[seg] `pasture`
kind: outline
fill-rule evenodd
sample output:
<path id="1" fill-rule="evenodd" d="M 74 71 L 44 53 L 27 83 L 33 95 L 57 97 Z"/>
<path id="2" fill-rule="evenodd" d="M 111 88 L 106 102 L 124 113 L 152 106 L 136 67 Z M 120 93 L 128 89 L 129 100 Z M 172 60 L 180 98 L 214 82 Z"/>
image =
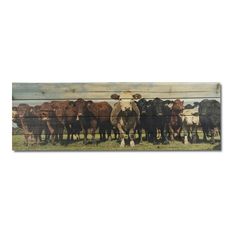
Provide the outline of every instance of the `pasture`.
<path id="1" fill-rule="evenodd" d="M 217 143 L 213 144 L 200 142 L 196 144 L 184 144 L 179 141 L 170 142 L 170 144 L 166 145 L 161 144 L 159 145 L 154 145 L 145 141 L 141 143 L 136 144 L 135 147 L 126 146 L 123 148 L 121 148 L 119 142 L 116 140 L 108 141 L 99 143 L 96 145 L 90 143 L 84 146 L 82 139 L 80 141 L 75 141 L 67 145 L 63 145 L 59 144 L 53 145 L 50 143 L 37 145 L 33 145 L 25 146 L 24 143 L 24 135 L 12 135 L 12 146 L 14 151 L 216 151 L 221 149 L 219 137 L 216 137 Z M 199 136 L 201 140 L 202 138 L 201 132 Z M 99 138 L 97 134 L 96 136 L 97 140 Z M 63 137 L 66 139 L 66 136 Z M 82 138 L 82 134 L 81 137 Z"/>

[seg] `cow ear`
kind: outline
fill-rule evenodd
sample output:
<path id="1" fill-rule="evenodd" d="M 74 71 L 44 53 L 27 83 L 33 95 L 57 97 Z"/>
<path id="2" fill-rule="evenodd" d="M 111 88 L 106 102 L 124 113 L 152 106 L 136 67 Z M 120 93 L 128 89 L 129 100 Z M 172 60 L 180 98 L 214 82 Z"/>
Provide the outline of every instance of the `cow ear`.
<path id="1" fill-rule="evenodd" d="M 118 100 L 119 100 L 120 96 L 116 94 L 112 94 L 111 97 L 111 99 Z"/>
<path id="2" fill-rule="evenodd" d="M 135 99 L 140 99 L 142 96 L 139 94 L 134 94 L 133 97 Z"/>

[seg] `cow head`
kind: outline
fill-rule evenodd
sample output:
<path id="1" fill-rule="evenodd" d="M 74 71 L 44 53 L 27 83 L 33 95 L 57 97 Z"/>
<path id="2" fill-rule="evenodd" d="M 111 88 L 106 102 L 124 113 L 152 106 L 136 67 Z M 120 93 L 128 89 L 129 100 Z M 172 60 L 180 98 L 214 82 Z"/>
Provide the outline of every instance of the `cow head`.
<path id="1" fill-rule="evenodd" d="M 40 108 L 40 117 L 43 121 L 47 121 L 51 119 L 51 118 L 55 116 L 55 112 L 53 110 L 52 105 L 48 102 L 46 102 L 42 104 Z"/>
<path id="2" fill-rule="evenodd" d="M 19 118 L 21 118 L 25 117 L 26 113 L 28 113 L 30 108 L 31 107 L 27 104 L 19 104 L 18 108 L 17 109 L 17 114 Z"/>
<path id="3" fill-rule="evenodd" d="M 77 120 L 78 120 L 85 115 L 86 111 L 86 101 L 84 99 L 80 98 L 75 102 L 75 106 L 78 112 L 77 113 Z"/>
<path id="4" fill-rule="evenodd" d="M 155 98 L 152 103 L 152 108 L 154 116 L 158 116 L 156 117 L 163 116 L 164 114 L 164 105 L 165 107 L 164 101 L 159 98 Z"/>
<path id="5" fill-rule="evenodd" d="M 132 111 L 133 107 L 132 109 L 132 101 L 133 103 L 135 99 L 140 99 L 141 97 L 141 95 L 139 94 L 133 94 L 129 91 L 124 91 L 126 92 L 121 92 L 120 95 L 116 94 L 112 94 L 111 97 L 112 99 L 119 100 L 120 106 L 122 111 L 124 111 L 128 110 Z"/>
<path id="6" fill-rule="evenodd" d="M 183 100 L 181 101 L 180 99 L 176 99 L 173 103 L 172 109 L 174 112 L 179 113 L 179 114 L 183 112 L 184 108 L 184 101 Z"/>
<path id="7" fill-rule="evenodd" d="M 64 124 L 64 117 L 65 109 L 69 106 L 70 102 L 68 101 L 52 101 L 51 104 L 53 112 L 54 112 L 57 119 L 60 123 Z"/>
<path id="8" fill-rule="evenodd" d="M 208 99 L 204 99 L 204 100 L 200 102 L 199 107 L 199 114 L 203 116 L 207 115 L 209 111 L 211 108 L 211 104 L 209 100 Z"/>
<path id="9" fill-rule="evenodd" d="M 218 101 L 214 100 L 212 100 L 204 99 L 204 100 L 200 102 L 199 107 L 199 114 L 203 116 L 205 116 L 209 114 L 219 114 L 220 112 L 220 103 Z"/>
<path id="10" fill-rule="evenodd" d="M 152 111 L 152 100 L 147 101 L 147 100 L 143 98 L 141 99 L 137 102 L 137 104 L 141 115 L 151 115 Z"/>

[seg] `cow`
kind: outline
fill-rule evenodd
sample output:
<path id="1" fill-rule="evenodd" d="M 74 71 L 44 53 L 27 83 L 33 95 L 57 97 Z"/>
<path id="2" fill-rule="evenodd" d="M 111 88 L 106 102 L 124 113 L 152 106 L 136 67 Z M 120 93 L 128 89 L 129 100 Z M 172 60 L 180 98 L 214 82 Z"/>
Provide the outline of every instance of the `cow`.
<path id="1" fill-rule="evenodd" d="M 211 138 L 210 143 L 213 144 L 215 143 L 215 138 L 214 138 L 216 130 L 217 128 L 221 136 L 221 106 L 219 102 L 215 100 L 211 100 L 205 99 L 201 101 L 199 105 L 199 111 L 200 123 L 202 127 L 203 133 L 203 141 L 207 142 L 207 136 L 210 136 Z"/>
<path id="2" fill-rule="evenodd" d="M 147 101 L 144 97 L 137 102 L 137 103 L 140 113 L 140 121 L 138 126 L 137 127 L 139 138 L 139 142 L 142 142 L 142 130 L 146 131 L 145 132 L 145 140 L 149 141 L 147 142 L 152 142 L 153 140 L 153 118 L 152 104 L 152 100 Z"/>
<path id="3" fill-rule="evenodd" d="M 152 126 L 151 135 L 151 137 L 153 144 L 159 144 L 160 142 L 157 138 L 157 130 L 160 130 L 161 136 L 161 141 L 164 145 L 169 144 L 169 141 L 167 136 L 168 132 L 169 121 L 170 121 L 171 110 L 169 106 L 169 100 L 165 101 L 159 98 L 156 98 L 151 101 L 152 117 L 152 123 L 149 124 Z"/>
<path id="4" fill-rule="evenodd" d="M 44 121 L 47 126 L 51 137 L 51 141 L 54 146 L 58 140 L 62 145 L 63 141 L 64 121 L 64 110 L 66 106 L 65 107 L 66 102 L 68 105 L 68 102 L 60 101 L 53 101 L 51 102 L 45 102 L 41 105 L 40 110 L 40 117 L 42 121 Z"/>
<path id="5" fill-rule="evenodd" d="M 81 127 L 84 135 L 84 144 L 88 144 L 87 134 L 88 136 L 88 130 L 91 129 L 92 138 L 92 142 L 93 144 L 97 144 L 95 137 L 96 131 L 98 127 L 99 129 L 100 137 L 100 141 L 105 141 L 106 137 L 105 137 L 107 132 L 108 138 L 109 139 L 111 139 L 111 129 L 110 116 L 112 108 L 110 104 L 106 102 L 101 102 L 85 101 L 84 99 L 80 98 L 75 102 L 75 105 L 78 111 L 77 118 L 80 122 Z"/>
<path id="6" fill-rule="evenodd" d="M 65 109 L 64 113 L 64 117 L 65 127 L 67 131 L 67 143 L 73 141 L 73 138 L 75 134 L 77 136 L 77 140 L 79 140 L 79 137 L 81 129 L 80 121 L 78 119 L 77 121 L 78 110 L 74 103 L 75 102 L 70 102 L 68 106 Z"/>
<path id="7" fill-rule="evenodd" d="M 133 94 L 129 91 L 125 91 L 127 92 L 121 92 L 120 95 L 116 94 L 111 94 L 111 98 L 119 101 L 115 104 L 111 113 L 111 121 L 112 125 L 116 127 L 118 129 L 121 141 L 120 147 L 124 147 L 125 145 L 125 134 L 127 134 L 130 140 L 130 146 L 135 147 L 134 138 L 135 129 L 139 122 L 140 118 L 140 112 L 134 100 L 135 99 L 140 99 L 142 95 L 138 94 Z"/>
<path id="8" fill-rule="evenodd" d="M 28 146 L 31 140 L 34 140 L 34 143 L 39 144 L 40 140 L 41 131 L 40 122 L 39 116 L 34 112 L 34 107 L 32 107 L 27 104 L 19 104 L 18 107 L 13 107 L 12 118 L 13 122 L 15 122 L 19 128 L 20 128 L 24 131 L 23 132 L 25 139 L 25 145 Z"/>
<path id="9" fill-rule="evenodd" d="M 199 138 L 197 133 L 197 129 L 198 129 L 200 123 L 198 109 L 198 104 L 196 103 L 194 103 L 194 105 L 189 104 L 185 106 L 183 111 L 180 115 L 182 119 L 182 130 L 184 138 L 184 144 L 188 144 L 190 140 L 191 143 L 197 143 L 197 142 Z"/>
<path id="10" fill-rule="evenodd" d="M 172 140 L 173 142 L 175 138 L 181 139 L 180 134 L 182 126 L 182 120 L 180 114 L 183 112 L 184 108 L 184 101 L 179 100 L 181 99 L 176 99 L 173 103 L 171 109 L 171 113 L 169 121 L 169 130 L 170 138 L 171 142 Z"/>

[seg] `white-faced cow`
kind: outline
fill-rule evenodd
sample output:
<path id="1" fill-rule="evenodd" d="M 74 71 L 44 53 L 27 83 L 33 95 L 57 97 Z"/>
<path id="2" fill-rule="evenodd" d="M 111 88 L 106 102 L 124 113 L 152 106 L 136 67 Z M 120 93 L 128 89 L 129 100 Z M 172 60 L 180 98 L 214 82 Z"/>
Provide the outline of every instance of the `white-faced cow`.
<path id="1" fill-rule="evenodd" d="M 130 141 L 130 145 L 131 147 L 135 146 L 134 139 L 134 135 L 135 129 L 137 125 L 139 122 L 140 117 L 140 113 L 139 109 L 134 100 L 136 99 L 140 99 L 142 95 L 138 94 L 133 94 L 129 91 L 125 92 L 121 92 L 120 95 L 116 94 L 112 94 L 111 97 L 112 99 L 119 100 L 114 106 L 114 107 L 111 113 L 111 121 L 112 125 L 118 129 L 120 136 L 121 142 L 120 146 L 123 147 L 125 146 L 125 135 L 128 135 Z"/>
<path id="2" fill-rule="evenodd" d="M 199 126 L 200 122 L 199 120 L 198 105 L 196 102 L 194 106 L 193 106 L 189 104 L 185 106 L 185 107 L 182 113 L 180 114 L 182 119 L 182 129 L 184 137 L 184 144 L 188 144 L 190 140 L 191 143 L 195 143 L 197 142 L 199 138 L 198 137 L 197 130 Z"/>

